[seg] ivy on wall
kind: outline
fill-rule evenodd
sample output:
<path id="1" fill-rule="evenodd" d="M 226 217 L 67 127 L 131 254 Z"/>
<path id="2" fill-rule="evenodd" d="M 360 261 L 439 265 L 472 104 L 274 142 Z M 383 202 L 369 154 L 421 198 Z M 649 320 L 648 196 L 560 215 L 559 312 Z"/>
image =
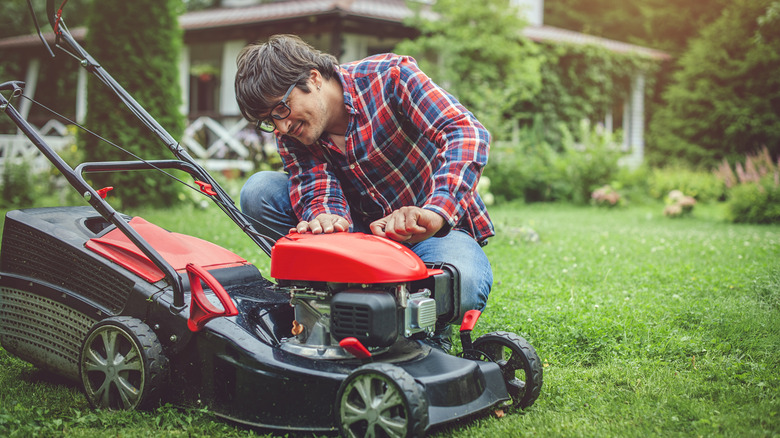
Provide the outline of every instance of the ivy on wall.
<path id="1" fill-rule="evenodd" d="M 581 121 L 587 119 L 594 123 L 604 120 L 607 113 L 611 112 L 617 118 L 622 116 L 621 104 L 630 98 L 632 77 L 641 72 L 645 74 L 647 88 L 652 85 L 652 74 L 658 67 L 657 62 L 638 54 L 616 53 L 604 48 L 590 45 L 556 44 L 543 44 L 544 60 L 541 65 L 542 87 L 534 98 L 525 102 L 522 126 L 534 126 L 535 130 L 542 133 L 542 138 L 551 145 L 560 145 L 565 132 L 578 132 Z"/>

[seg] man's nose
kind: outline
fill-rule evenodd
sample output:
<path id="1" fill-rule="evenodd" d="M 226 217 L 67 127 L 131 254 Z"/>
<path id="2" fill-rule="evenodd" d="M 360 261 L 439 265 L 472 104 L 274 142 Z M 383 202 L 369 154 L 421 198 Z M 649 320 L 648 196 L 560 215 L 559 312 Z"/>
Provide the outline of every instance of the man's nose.
<path id="1" fill-rule="evenodd" d="M 279 120 L 275 120 L 275 125 L 277 130 L 282 134 L 287 134 L 291 126 L 291 122 L 289 118 L 285 118 L 287 119 Z"/>

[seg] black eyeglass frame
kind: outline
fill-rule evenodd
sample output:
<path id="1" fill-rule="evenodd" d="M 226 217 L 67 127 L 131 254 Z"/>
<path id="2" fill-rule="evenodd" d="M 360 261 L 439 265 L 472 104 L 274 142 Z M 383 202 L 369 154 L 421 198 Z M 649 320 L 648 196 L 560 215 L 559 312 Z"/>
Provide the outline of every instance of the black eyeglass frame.
<path id="1" fill-rule="evenodd" d="M 269 117 L 261 120 L 257 120 L 255 127 L 256 130 L 269 133 L 273 132 L 276 128 L 274 120 L 283 120 L 290 116 L 291 109 L 287 103 L 287 99 L 293 90 L 297 85 L 297 83 L 293 83 L 288 89 L 281 100 L 275 105 L 274 105 L 269 113 Z M 277 108 L 281 105 L 283 109 L 277 112 Z"/>

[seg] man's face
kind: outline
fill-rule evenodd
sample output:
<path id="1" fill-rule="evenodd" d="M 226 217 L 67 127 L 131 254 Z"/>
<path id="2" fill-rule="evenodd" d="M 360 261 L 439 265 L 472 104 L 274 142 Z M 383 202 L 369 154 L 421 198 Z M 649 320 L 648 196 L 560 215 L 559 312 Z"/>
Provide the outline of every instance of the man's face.
<path id="1" fill-rule="evenodd" d="M 310 92 L 307 93 L 297 87 L 292 90 L 286 102 L 290 109 L 290 115 L 282 120 L 274 120 L 275 127 L 281 134 L 286 135 L 295 139 L 306 145 L 312 145 L 323 133 L 327 124 L 327 108 L 321 94 L 317 91 L 319 91 L 311 79 L 309 85 Z"/>

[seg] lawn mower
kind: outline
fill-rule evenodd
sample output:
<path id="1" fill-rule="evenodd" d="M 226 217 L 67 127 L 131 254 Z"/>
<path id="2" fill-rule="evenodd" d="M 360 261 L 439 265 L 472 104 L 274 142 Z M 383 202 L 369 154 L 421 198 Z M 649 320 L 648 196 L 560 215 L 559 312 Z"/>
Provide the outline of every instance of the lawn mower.
<path id="1" fill-rule="evenodd" d="M 458 301 L 460 283 L 457 269 L 445 263 L 424 263 L 404 245 L 376 236 L 358 233 L 290 234 L 273 243 L 256 231 L 254 222 L 243 215 L 216 181 L 73 39 L 59 14 L 49 14 L 59 47 L 63 46 L 127 105 L 171 151 L 175 159 L 83 163 L 72 169 L 21 116 L 10 102 L 23 95 L 24 83 L 16 81 L 0 83 L 0 108 L 53 164 L 89 205 L 13 210 L 6 214 L 0 254 L 0 343 L 6 351 L 38 367 L 80 383 L 93 409 L 149 409 L 163 402 L 185 407 L 205 407 L 218 416 L 251 426 L 286 431 L 336 432 L 346 436 L 421 436 L 432 427 L 477 414 L 530 407 L 538 397 L 542 383 L 542 365 L 533 347 L 518 335 L 502 331 L 485 334 L 472 341 L 471 333 L 479 317 L 478 310 L 461 313 Z M 142 219 L 117 212 L 106 200 L 107 189 L 94 189 L 84 176 L 92 172 L 183 170 L 194 179 L 192 186 L 216 203 L 271 260 L 269 280 L 256 267 L 235 253 L 202 239 L 169 231 Z M 454 356 L 423 342 L 439 323 L 460 324 L 461 353 Z M 52 0 L 48 0 L 47 12 L 54 11 Z"/>

